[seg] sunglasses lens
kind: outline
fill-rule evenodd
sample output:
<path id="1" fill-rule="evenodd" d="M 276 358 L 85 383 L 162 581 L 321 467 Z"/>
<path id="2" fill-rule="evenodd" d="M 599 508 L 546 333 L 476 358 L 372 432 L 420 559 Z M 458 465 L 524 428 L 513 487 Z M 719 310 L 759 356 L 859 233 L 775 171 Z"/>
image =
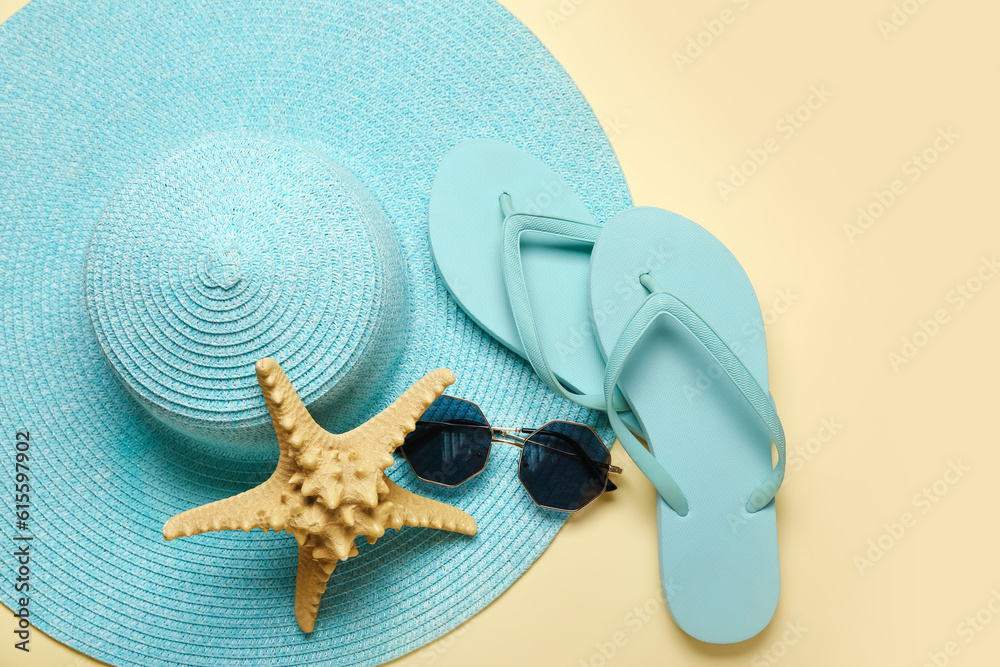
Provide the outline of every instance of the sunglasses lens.
<path id="1" fill-rule="evenodd" d="M 520 461 L 519 474 L 521 481 L 537 504 L 548 508 L 566 511 L 575 511 L 585 506 L 604 491 L 607 482 L 610 453 L 591 429 L 582 425 L 559 421 L 549 423 L 533 434 L 525 441 Z"/>
<path id="2" fill-rule="evenodd" d="M 425 412 L 418 422 L 414 431 L 407 435 L 404 443 L 400 448 L 414 473 L 423 480 L 447 486 L 454 486 L 467 480 L 485 468 L 492 440 L 492 432 L 485 418 L 475 404 L 448 396 L 440 396 Z"/>

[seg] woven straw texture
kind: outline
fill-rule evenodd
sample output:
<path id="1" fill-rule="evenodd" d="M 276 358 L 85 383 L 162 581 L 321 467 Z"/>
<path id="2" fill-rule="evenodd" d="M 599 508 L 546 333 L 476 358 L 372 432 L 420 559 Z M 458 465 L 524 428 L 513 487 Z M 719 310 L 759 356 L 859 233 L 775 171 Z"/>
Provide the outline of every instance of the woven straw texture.
<path id="1" fill-rule="evenodd" d="M 275 356 L 323 427 L 340 431 L 373 415 L 427 371 L 445 365 L 459 377 L 450 393 L 474 400 L 497 425 L 563 418 L 595 423 L 595 415 L 550 393 L 525 364 L 478 329 L 451 300 L 432 266 L 426 231 L 427 203 L 436 164 L 456 142 L 475 137 L 496 138 L 536 154 L 572 183 L 599 220 L 631 204 L 623 176 L 599 124 L 572 82 L 529 32 L 497 4 L 474 1 L 33 1 L 0 27 L 0 328 L 0 423 L 9 442 L 20 429 L 31 433 L 32 621 L 39 629 L 98 659 L 117 665 L 374 665 L 390 660 L 447 632 L 491 602 L 534 561 L 562 525 L 563 516 L 536 508 L 516 479 L 516 448 L 497 446 L 485 473 L 457 490 L 442 489 L 419 482 L 400 459 L 387 473 L 399 485 L 464 509 L 480 524 L 475 538 L 419 528 L 392 532 L 335 569 L 311 635 L 301 633 L 292 615 L 297 546 L 290 535 L 230 532 L 163 541 L 162 523 L 176 513 L 247 489 L 269 476 L 278 450 L 252 370 L 256 358 Z M 5 544 L 22 532 L 6 511 L 0 520 Z M 4 585 L 0 601 L 13 605 L 13 586 Z M 0 477 L 13 488 L 13 464 Z"/>

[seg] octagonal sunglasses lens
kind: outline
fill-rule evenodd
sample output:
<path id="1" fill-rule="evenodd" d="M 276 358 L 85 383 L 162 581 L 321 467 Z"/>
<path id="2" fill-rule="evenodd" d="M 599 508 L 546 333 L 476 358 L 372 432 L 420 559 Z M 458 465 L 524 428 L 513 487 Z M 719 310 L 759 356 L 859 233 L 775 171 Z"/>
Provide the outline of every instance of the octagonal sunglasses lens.
<path id="1" fill-rule="evenodd" d="M 520 479 L 536 503 L 543 507 L 564 511 L 576 511 L 588 504 L 605 490 L 609 471 L 610 453 L 593 431 L 585 425 L 557 421 L 549 423 L 528 437 L 524 442 L 519 468 Z"/>
<path id="2" fill-rule="evenodd" d="M 416 427 L 406 438 L 400 449 L 415 474 L 423 480 L 445 486 L 455 486 L 464 482 L 483 470 L 487 462 L 492 440 L 492 430 L 479 408 L 471 402 L 444 395 L 438 398 L 425 412 L 417 422 Z"/>

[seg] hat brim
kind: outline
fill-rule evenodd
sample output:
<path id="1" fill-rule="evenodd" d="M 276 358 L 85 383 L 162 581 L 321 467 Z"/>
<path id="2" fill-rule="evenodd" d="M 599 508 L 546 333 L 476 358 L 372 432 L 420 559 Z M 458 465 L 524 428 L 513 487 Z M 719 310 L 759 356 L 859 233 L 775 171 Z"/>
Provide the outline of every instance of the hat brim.
<path id="1" fill-rule="evenodd" d="M 597 416 L 550 393 L 525 363 L 490 338 L 459 310 L 435 272 L 427 240 L 427 202 L 437 163 L 454 144 L 473 137 L 495 138 L 533 153 L 572 183 L 596 218 L 604 220 L 631 203 L 623 175 L 600 125 L 572 81 L 528 30 L 497 4 L 469 0 L 371 3 L 362 0 L 206 3 L 141 0 L 129 3 L 34 0 L 0 28 L 0 224 L 3 230 L 0 418 L 7 433 L 30 431 L 31 518 L 25 532 L 5 512 L 2 538 L 31 533 L 31 622 L 46 633 L 100 660 L 119 665 L 379 664 L 427 643 L 476 613 L 513 583 L 549 544 L 565 517 L 537 508 L 517 482 L 515 449 L 498 447 L 486 472 L 454 491 L 423 484 L 398 462 L 388 473 L 398 484 L 462 508 L 480 524 L 475 538 L 421 529 L 392 532 L 335 569 L 311 636 L 300 632 L 292 614 L 297 545 L 288 534 L 216 533 L 166 542 L 160 533 L 165 520 L 176 513 L 247 489 L 269 475 L 269 461 L 236 460 L 204 450 L 158 423 L 127 393 L 102 354 L 83 303 L 84 255 L 101 211 L 124 181 L 153 157 L 207 133 L 238 131 L 271 134 L 310 146 L 346 166 L 378 200 L 398 236 L 407 264 L 410 331 L 395 374 L 357 413 L 372 415 L 435 366 L 452 368 L 459 380 L 450 391 L 476 402 L 494 423 L 542 423 L 556 417 L 595 424 Z M 3 586 L 0 600 L 14 607 L 14 586 Z"/>

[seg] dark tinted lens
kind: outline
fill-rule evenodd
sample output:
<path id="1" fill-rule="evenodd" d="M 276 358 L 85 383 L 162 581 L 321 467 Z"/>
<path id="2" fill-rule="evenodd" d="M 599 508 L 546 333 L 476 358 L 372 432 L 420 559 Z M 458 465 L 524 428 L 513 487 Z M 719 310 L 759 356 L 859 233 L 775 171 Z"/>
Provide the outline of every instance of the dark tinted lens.
<path id="1" fill-rule="evenodd" d="M 426 481 L 449 486 L 457 485 L 467 480 L 482 470 L 487 462 L 493 433 L 478 407 L 467 401 L 448 396 L 441 396 L 430 406 L 417 423 L 415 430 L 408 435 L 400 448 L 415 474 Z"/>
<path id="2" fill-rule="evenodd" d="M 520 462 L 519 475 L 526 489 L 539 505 L 557 510 L 572 511 L 580 509 L 599 495 L 605 488 L 610 460 L 610 454 L 593 431 L 586 426 L 564 422 L 551 422 L 525 440 Z"/>

